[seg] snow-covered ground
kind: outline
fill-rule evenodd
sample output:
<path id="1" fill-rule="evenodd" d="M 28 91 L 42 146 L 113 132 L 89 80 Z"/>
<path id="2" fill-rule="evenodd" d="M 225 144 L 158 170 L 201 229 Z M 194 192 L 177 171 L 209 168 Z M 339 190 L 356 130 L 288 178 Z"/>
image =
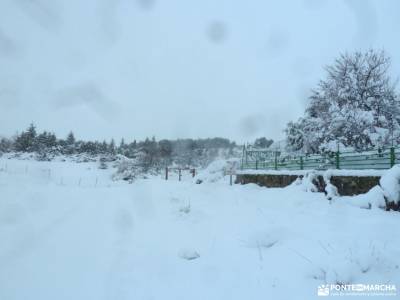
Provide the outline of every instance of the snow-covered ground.
<path id="1" fill-rule="evenodd" d="M 189 176 L 182 183 L 173 178 L 167 182 L 159 177 L 127 183 L 110 181 L 112 170 L 99 170 L 96 163 L 42 162 L 0 159 L 0 299 L 8 300 L 117 299 L 208 299 L 317 299 L 317 287 L 324 283 L 395 284 L 400 290 L 400 213 L 375 209 L 362 209 L 352 204 L 348 196 L 328 202 L 323 194 L 306 192 L 300 184 L 281 189 L 269 189 L 250 184 L 229 186 L 227 179 L 195 185 Z"/>

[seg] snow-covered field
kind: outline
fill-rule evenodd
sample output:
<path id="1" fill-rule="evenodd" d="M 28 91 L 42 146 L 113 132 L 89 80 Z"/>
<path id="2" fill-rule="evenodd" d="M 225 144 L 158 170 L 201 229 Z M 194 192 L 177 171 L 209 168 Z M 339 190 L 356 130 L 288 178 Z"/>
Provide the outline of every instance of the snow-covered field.
<path id="1" fill-rule="evenodd" d="M 398 212 L 388 212 L 378 209 L 363 209 L 350 204 L 349 197 L 338 198 L 330 203 L 323 194 L 304 192 L 301 186 L 292 186 L 282 189 L 268 189 L 253 185 L 229 186 L 227 178 L 213 183 L 194 184 L 188 176 L 182 183 L 173 179 L 166 181 L 156 177 L 146 180 L 138 180 L 131 184 L 110 181 L 111 170 L 99 170 L 96 163 L 42 162 L 0 159 L 0 300 L 36 300 L 141 299 L 230 299 L 317 299 L 317 285 L 328 283 L 395 284 L 400 290 L 400 216 Z M 396 296 L 388 296 L 391 300 L 400 296 L 399 291 Z"/>

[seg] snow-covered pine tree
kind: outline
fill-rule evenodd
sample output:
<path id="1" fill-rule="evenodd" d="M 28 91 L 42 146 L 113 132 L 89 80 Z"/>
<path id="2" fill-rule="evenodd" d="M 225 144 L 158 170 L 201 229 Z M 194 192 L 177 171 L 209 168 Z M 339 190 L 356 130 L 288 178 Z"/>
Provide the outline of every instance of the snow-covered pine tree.
<path id="1" fill-rule="evenodd" d="M 116 148 L 114 139 L 112 138 L 108 147 L 108 153 L 112 155 L 115 155 L 116 153 Z"/>
<path id="2" fill-rule="evenodd" d="M 23 132 L 19 135 L 16 138 L 14 145 L 15 150 L 21 152 L 30 152 L 35 151 L 35 140 L 37 135 L 36 128 L 33 123 L 31 123 L 27 130 Z"/>
<path id="3" fill-rule="evenodd" d="M 72 131 L 70 131 L 66 139 L 64 147 L 64 152 L 67 154 L 75 154 L 76 152 L 77 146 L 75 137 Z"/>
<path id="4" fill-rule="evenodd" d="M 125 152 L 125 150 L 126 146 L 124 138 L 122 138 L 119 145 L 117 149 L 117 153 L 120 154 L 124 154 Z"/>
<path id="5" fill-rule="evenodd" d="M 257 138 L 254 142 L 254 146 L 258 148 L 266 148 L 270 147 L 273 143 L 273 141 L 272 139 L 268 139 L 265 137 L 259 137 L 261 138 Z"/>
<path id="6" fill-rule="evenodd" d="M 0 140 L 0 154 L 3 153 L 10 152 L 12 149 L 13 144 L 13 140 L 2 137 Z"/>
<path id="7" fill-rule="evenodd" d="M 66 141 L 67 145 L 73 145 L 75 144 L 76 140 L 72 131 L 70 131 L 67 137 Z"/>

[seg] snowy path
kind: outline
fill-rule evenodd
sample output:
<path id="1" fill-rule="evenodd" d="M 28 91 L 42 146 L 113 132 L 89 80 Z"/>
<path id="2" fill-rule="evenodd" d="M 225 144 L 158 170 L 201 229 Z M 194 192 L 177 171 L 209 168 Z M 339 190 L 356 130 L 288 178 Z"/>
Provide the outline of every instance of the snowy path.
<path id="1" fill-rule="evenodd" d="M 0 300 L 49 299 L 281 299 L 315 299 L 318 284 L 339 282 L 358 283 L 393 283 L 400 286 L 400 238 L 393 233 L 400 225 L 399 214 L 357 208 L 338 200 L 330 205 L 321 194 L 305 193 L 295 187 L 283 189 L 266 189 L 251 185 L 230 187 L 226 183 L 195 185 L 189 182 L 167 182 L 157 179 L 137 181 L 133 184 L 93 187 L 61 186 L 51 182 L 30 182 L 9 174 L 0 173 L 0 264 Z M 183 258 L 197 253 L 201 256 L 190 261 Z"/>

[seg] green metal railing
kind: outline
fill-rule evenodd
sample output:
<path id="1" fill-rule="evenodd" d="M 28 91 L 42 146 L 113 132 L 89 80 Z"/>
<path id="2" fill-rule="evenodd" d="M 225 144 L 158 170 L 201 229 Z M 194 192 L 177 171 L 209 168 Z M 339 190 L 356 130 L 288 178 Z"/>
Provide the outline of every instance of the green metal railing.
<path id="1" fill-rule="evenodd" d="M 314 169 L 318 170 L 337 169 L 389 169 L 394 165 L 400 163 L 400 147 L 393 147 L 385 149 L 381 149 L 361 152 L 338 151 L 320 155 L 308 155 L 286 156 L 279 151 L 257 150 L 251 149 L 244 147 L 241 165 L 241 169 L 269 170 L 307 170 Z"/>

